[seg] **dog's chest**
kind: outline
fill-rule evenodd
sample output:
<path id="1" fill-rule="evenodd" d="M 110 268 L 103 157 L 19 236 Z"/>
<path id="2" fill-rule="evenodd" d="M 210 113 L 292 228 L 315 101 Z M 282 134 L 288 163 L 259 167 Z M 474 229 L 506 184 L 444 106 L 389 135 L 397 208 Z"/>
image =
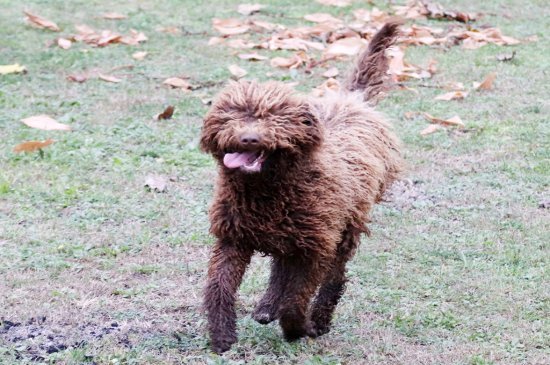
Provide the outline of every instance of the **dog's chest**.
<path id="1" fill-rule="evenodd" d="M 279 197 L 270 196 L 251 199 L 244 198 L 233 201 L 238 204 L 223 204 L 217 207 L 213 207 L 213 231 L 219 238 L 228 238 L 235 244 L 248 246 L 256 250 L 267 254 L 286 255 L 293 253 L 302 246 L 303 236 L 301 231 L 308 223 L 308 219 L 298 208 L 299 203 L 291 200 L 287 197 Z"/>

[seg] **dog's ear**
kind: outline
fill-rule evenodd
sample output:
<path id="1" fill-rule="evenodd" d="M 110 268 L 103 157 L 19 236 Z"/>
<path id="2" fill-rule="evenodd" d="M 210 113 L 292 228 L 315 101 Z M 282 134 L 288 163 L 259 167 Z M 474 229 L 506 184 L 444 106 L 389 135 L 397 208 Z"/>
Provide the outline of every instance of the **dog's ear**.
<path id="1" fill-rule="evenodd" d="M 215 114 L 214 110 L 211 110 L 206 116 L 203 122 L 203 126 L 201 132 L 199 145 L 202 151 L 209 153 L 215 153 L 218 149 L 218 145 L 216 139 L 218 133 L 220 128 L 220 123 L 218 119 Z"/>

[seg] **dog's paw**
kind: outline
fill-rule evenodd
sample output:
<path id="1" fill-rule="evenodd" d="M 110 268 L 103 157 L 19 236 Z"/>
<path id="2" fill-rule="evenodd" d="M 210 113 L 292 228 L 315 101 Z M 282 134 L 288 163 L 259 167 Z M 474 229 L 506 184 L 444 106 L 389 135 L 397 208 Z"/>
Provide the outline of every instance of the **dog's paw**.
<path id="1" fill-rule="evenodd" d="M 284 334 L 284 339 L 288 342 L 292 342 L 296 341 L 301 338 L 306 336 L 308 332 L 304 329 L 292 329 L 294 330 L 290 330 L 284 331 L 283 336 Z"/>
<path id="2" fill-rule="evenodd" d="M 325 325 L 321 325 L 313 324 L 309 329 L 308 327 L 308 331 L 307 335 L 312 338 L 316 338 L 321 336 L 330 332 L 330 327 Z"/>
<path id="3" fill-rule="evenodd" d="M 259 323 L 264 325 L 270 323 L 276 319 L 276 317 L 274 314 L 272 309 L 267 306 L 258 306 L 254 311 L 252 315 L 252 318 Z"/>
<path id="4" fill-rule="evenodd" d="M 224 338 L 222 339 L 216 339 L 211 341 L 211 347 L 212 351 L 218 354 L 220 354 L 229 350 L 234 343 L 236 342 L 236 338 Z"/>

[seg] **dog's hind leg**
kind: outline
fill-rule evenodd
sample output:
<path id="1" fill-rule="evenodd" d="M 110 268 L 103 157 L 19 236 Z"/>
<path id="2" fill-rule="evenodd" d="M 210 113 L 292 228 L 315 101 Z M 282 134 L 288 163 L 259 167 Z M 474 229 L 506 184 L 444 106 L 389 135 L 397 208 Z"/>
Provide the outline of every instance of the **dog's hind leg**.
<path id="1" fill-rule="evenodd" d="M 280 316 L 279 320 L 284 336 L 287 341 L 293 341 L 310 334 L 312 328 L 307 315 L 308 306 L 321 280 L 328 269 L 319 259 L 310 256 L 302 259 L 283 260 L 283 269 L 286 273 L 287 277 L 287 282 L 283 298 L 279 308 Z"/>
<path id="2" fill-rule="evenodd" d="M 256 307 L 252 315 L 253 319 L 262 324 L 267 324 L 278 318 L 277 317 L 281 300 L 284 294 L 286 279 L 285 271 L 283 270 L 282 261 L 280 258 L 274 257 L 271 266 L 271 272 L 267 291 L 266 292 Z"/>
<path id="3" fill-rule="evenodd" d="M 345 266 L 347 262 L 353 255 L 359 243 L 360 231 L 356 228 L 349 226 L 343 234 L 342 241 L 339 247 L 338 254 L 330 271 L 327 273 L 314 301 L 312 308 L 311 315 L 312 328 L 309 334 L 312 337 L 317 337 L 330 332 L 330 325 L 333 313 L 339 301 L 345 290 L 346 278 L 346 270 Z"/>

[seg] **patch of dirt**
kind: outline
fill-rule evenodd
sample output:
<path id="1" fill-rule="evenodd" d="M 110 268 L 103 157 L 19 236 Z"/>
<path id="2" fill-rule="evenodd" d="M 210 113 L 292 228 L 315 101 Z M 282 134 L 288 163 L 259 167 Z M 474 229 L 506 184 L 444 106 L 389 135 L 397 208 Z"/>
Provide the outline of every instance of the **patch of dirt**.
<path id="1" fill-rule="evenodd" d="M 121 333 L 119 324 L 116 322 L 112 322 L 106 325 L 99 325 L 90 323 L 81 325 L 76 328 L 70 325 L 61 323 L 50 323 L 45 316 L 35 318 L 31 318 L 25 322 L 19 322 L 1 318 L 0 321 L 0 340 L 6 343 L 11 343 L 17 348 L 16 352 L 19 359 L 25 358 L 29 358 L 33 361 L 44 361 L 47 357 L 47 355 L 73 348 L 81 347 L 90 342 L 96 341 L 110 334 L 116 334 L 118 344 L 129 345 L 127 336 Z"/>
<path id="2" fill-rule="evenodd" d="M 392 186 L 385 193 L 382 200 L 388 205 L 400 210 L 406 210 L 429 206 L 433 206 L 436 202 L 436 198 L 425 193 L 421 186 L 421 182 L 406 179 L 394 182 Z"/>

